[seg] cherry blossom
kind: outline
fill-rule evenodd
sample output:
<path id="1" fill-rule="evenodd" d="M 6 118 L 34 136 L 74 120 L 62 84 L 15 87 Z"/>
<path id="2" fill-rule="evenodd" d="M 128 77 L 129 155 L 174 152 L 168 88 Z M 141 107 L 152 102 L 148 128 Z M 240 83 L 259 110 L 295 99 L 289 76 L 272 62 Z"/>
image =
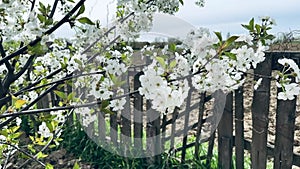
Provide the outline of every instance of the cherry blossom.
<path id="1" fill-rule="evenodd" d="M 42 137 L 47 138 L 52 136 L 54 134 L 52 133 L 51 133 L 45 122 L 42 122 L 42 123 L 39 127 L 38 135 L 39 133 Z"/>

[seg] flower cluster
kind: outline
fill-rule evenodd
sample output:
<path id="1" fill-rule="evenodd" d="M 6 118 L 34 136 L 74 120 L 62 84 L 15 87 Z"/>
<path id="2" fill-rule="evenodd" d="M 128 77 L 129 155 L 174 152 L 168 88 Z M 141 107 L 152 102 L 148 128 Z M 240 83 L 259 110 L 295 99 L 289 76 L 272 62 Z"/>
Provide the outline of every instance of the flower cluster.
<path id="1" fill-rule="evenodd" d="M 155 58 L 150 65 L 144 69 L 144 75 L 140 76 L 141 87 L 139 89 L 140 94 L 145 95 L 146 99 L 152 100 L 152 108 L 156 109 L 157 111 L 165 113 L 170 112 L 174 110 L 176 106 L 179 107 L 184 103 L 184 101 L 188 95 L 189 87 L 187 79 L 181 80 L 176 80 L 179 78 L 188 75 L 189 71 L 189 67 L 186 59 L 182 56 L 176 53 L 174 60 L 169 63 L 170 67 L 168 68 L 162 65 L 162 61 L 160 64 Z M 173 71 L 169 71 L 171 67 Z M 176 69 L 172 68 L 176 67 Z"/>
<path id="2" fill-rule="evenodd" d="M 284 59 L 279 59 L 278 62 L 280 64 L 284 67 L 283 68 L 282 72 L 278 73 L 278 76 L 276 77 L 278 81 L 276 84 L 278 88 L 281 88 L 282 92 L 281 90 L 278 94 L 278 99 L 285 100 L 293 100 L 295 97 L 296 96 L 300 94 L 300 87 L 298 83 L 299 83 L 300 77 L 300 70 L 297 64 L 291 59 L 282 58 Z"/>

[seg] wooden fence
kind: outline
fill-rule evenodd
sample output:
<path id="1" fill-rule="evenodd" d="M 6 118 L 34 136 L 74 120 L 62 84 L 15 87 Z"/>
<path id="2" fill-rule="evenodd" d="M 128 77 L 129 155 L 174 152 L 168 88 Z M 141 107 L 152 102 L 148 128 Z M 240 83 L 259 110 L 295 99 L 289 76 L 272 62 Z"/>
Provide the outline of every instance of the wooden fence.
<path id="1" fill-rule="evenodd" d="M 212 118 L 216 116 L 211 110 L 213 96 L 205 93 L 200 94 L 193 90 L 189 92 L 184 108 L 175 110 L 172 114 L 161 115 L 151 109 L 151 103 L 136 92 L 128 96 L 125 108 L 120 114 L 106 114 L 98 112 L 99 116 L 97 122 L 91 125 L 90 134 L 97 133 L 97 139 L 104 139 L 117 147 L 125 145 L 125 151 L 129 151 L 130 147 L 139 147 L 141 153 L 146 153 L 150 156 L 160 154 L 162 149 L 170 153 L 181 153 L 181 161 L 186 162 L 186 154 L 191 148 L 194 152 L 194 157 L 206 161 L 206 165 L 209 169 L 213 154 L 213 149 L 217 147 L 218 153 L 218 167 L 224 169 L 232 169 L 234 164 L 236 169 L 244 169 L 245 159 L 245 153 L 248 152 L 251 156 L 251 164 L 253 169 L 262 169 L 266 168 L 267 161 L 271 158 L 274 162 L 274 168 L 279 169 L 286 169 L 290 168 L 294 165 L 300 167 L 300 155 L 293 153 L 296 107 L 296 100 L 290 101 L 277 100 L 276 115 L 276 129 L 275 142 L 270 146 L 267 141 L 269 118 L 271 79 L 265 77 L 259 88 L 253 92 L 252 105 L 251 109 L 252 115 L 252 139 L 246 141 L 244 131 L 244 115 L 245 111 L 244 104 L 245 96 L 243 87 L 227 95 L 223 115 L 214 121 L 219 126 L 215 131 L 213 125 L 208 123 L 213 122 Z M 295 60 L 300 65 L 300 52 L 270 52 L 266 54 L 266 60 L 257 66 L 253 73 L 265 76 L 271 76 L 272 70 L 276 70 L 281 68 L 277 63 L 278 58 L 284 56 Z M 137 66 L 129 69 L 127 83 L 126 92 L 132 92 L 137 90 L 140 86 L 139 77 L 141 74 L 142 67 Z M 201 155 L 200 145 L 207 141 L 207 154 Z M 156 156 L 150 160 L 161 161 L 160 156 Z M 235 155 L 235 163 L 232 162 Z"/>

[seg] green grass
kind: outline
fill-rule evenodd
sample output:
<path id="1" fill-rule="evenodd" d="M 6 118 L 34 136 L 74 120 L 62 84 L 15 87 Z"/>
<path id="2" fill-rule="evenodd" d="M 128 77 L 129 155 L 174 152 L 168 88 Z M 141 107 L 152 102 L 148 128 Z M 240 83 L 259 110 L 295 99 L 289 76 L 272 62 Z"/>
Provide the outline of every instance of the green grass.
<path id="1" fill-rule="evenodd" d="M 126 158 L 112 153 L 105 150 L 92 141 L 82 129 L 80 123 L 76 123 L 73 125 L 68 125 L 62 135 L 63 141 L 60 147 L 66 149 L 68 153 L 73 154 L 75 158 L 79 159 L 83 162 L 91 164 L 94 168 L 113 169 L 117 168 L 124 169 L 145 169 L 143 168 L 152 169 L 169 169 L 167 168 L 184 169 L 194 168 L 201 169 L 206 169 L 206 160 L 199 160 L 195 159 L 194 154 L 194 147 L 188 148 L 186 152 L 186 160 L 185 164 L 180 161 L 182 152 L 180 151 L 176 153 L 164 153 L 160 155 L 161 161 L 160 163 L 149 164 L 149 159 L 145 158 Z M 217 147 L 214 147 L 213 151 L 213 155 L 210 163 L 211 169 L 218 169 L 218 156 Z M 200 152 L 199 156 L 203 156 L 207 154 L 208 148 L 208 143 L 204 143 L 200 145 Z M 245 169 L 251 168 L 251 162 L 250 155 L 245 155 L 244 166 Z M 195 142 L 195 136 L 188 136 L 188 143 Z M 273 164 L 270 162 L 267 163 L 267 169 L 273 168 Z M 165 143 L 166 150 L 171 146 L 169 141 Z M 233 158 L 233 169 L 235 169 L 235 155 Z M 183 143 L 179 143 L 174 146 L 177 147 L 181 147 Z"/>

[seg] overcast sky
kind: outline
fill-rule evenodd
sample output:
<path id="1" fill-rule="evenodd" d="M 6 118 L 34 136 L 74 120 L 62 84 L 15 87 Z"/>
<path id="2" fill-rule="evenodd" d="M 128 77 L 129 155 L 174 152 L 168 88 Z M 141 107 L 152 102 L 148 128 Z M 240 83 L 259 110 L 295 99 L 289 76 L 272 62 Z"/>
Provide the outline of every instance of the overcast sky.
<path id="1" fill-rule="evenodd" d="M 257 20 L 262 16 L 269 16 L 275 19 L 277 26 L 274 26 L 273 32 L 276 34 L 279 32 L 289 32 L 293 30 L 300 30 L 300 0 L 253 0 L 249 1 L 243 0 L 228 0 L 224 1 L 218 0 L 207 0 L 204 8 L 200 8 L 194 5 L 194 0 L 184 0 L 185 4 L 181 8 L 175 16 L 171 16 L 159 14 L 154 18 L 153 34 L 159 34 L 172 37 L 175 36 L 183 36 L 193 27 L 205 27 L 212 31 L 221 31 L 225 35 L 229 32 L 232 34 L 238 34 L 245 33 L 245 30 L 240 26 L 242 23 L 246 23 L 253 17 Z M 107 27 L 107 23 L 114 15 L 114 3 L 118 0 L 86 0 L 86 15 L 94 19 L 100 19 L 103 25 Z"/>

